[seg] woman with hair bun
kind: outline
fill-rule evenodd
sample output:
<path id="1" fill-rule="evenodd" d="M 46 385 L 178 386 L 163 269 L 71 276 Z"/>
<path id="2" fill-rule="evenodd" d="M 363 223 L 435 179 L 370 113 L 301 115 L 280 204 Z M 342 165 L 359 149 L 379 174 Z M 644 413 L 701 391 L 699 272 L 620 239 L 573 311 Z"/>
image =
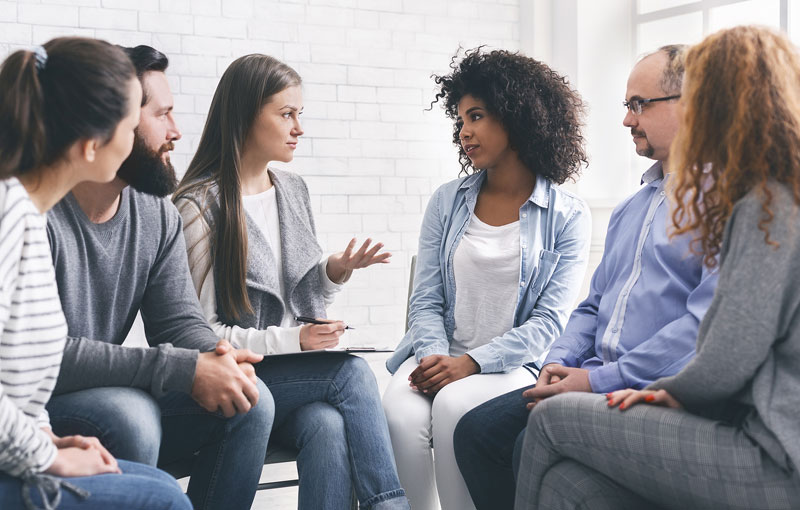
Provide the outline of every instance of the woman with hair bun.
<path id="1" fill-rule="evenodd" d="M 51 431 L 45 405 L 55 387 L 68 328 L 61 307 L 45 226 L 45 213 L 75 185 L 84 181 L 107 182 L 113 179 L 119 166 L 131 151 L 134 131 L 139 122 L 141 90 L 132 65 L 122 50 L 102 41 L 83 38 L 57 38 L 31 51 L 20 50 L 11 54 L 0 66 L 0 269 L 0 508 L 55 509 L 188 509 L 192 507 L 173 478 L 155 468 L 114 459 L 96 438 L 79 436 L 57 437 Z"/>
<path id="2" fill-rule="evenodd" d="M 581 128 L 584 103 L 564 78 L 540 62 L 516 53 L 475 49 L 451 64 L 452 73 L 434 78 L 440 89 L 434 101 L 443 100 L 447 116 L 454 121 L 453 138 L 465 176 L 441 186 L 432 196 L 421 226 L 415 283 L 409 310 L 409 330 L 386 366 L 394 374 L 383 400 L 401 481 L 414 509 L 436 509 L 438 494 L 442 509 L 466 509 L 474 507 L 453 455 L 453 432 L 462 414 L 496 396 L 534 383 L 536 363 L 563 329 L 582 282 L 587 260 L 590 235 L 590 214 L 583 200 L 557 186 L 575 177 L 586 160 Z"/>

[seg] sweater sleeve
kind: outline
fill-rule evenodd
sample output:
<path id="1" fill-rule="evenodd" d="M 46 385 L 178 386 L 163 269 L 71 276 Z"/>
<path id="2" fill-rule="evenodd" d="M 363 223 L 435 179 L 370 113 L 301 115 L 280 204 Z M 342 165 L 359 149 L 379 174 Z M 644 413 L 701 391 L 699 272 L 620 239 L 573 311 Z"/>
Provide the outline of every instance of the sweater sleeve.
<path id="1" fill-rule="evenodd" d="M 188 254 L 189 268 L 194 289 L 198 296 L 203 314 L 216 335 L 229 341 L 236 347 L 246 348 L 260 354 L 292 353 L 300 351 L 300 326 L 286 328 L 271 326 L 264 330 L 227 325 L 221 322 L 218 318 L 213 265 L 211 261 L 209 240 L 210 229 L 195 203 L 186 199 L 181 199 L 176 203 L 183 219 L 183 231 Z"/>
<path id="2" fill-rule="evenodd" d="M 770 244 L 765 241 L 765 234 L 758 226 L 763 217 L 760 194 L 752 192 L 736 205 L 726 228 L 719 282 L 714 298 L 700 328 L 697 345 L 697 355 L 683 370 L 674 376 L 657 380 L 648 389 L 665 389 L 688 409 L 698 411 L 709 405 L 732 397 L 746 387 L 769 354 L 774 344 L 784 333 L 780 331 L 781 324 L 786 324 L 786 312 L 797 307 L 800 295 L 800 242 L 800 230 L 796 226 L 797 210 L 793 204 L 781 207 L 774 199 L 771 207 L 775 217 L 768 224 Z"/>
<path id="3" fill-rule="evenodd" d="M 68 337 L 62 359 L 62 366 L 68 366 L 71 370 L 61 370 L 53 394 L 57 395 L 90 388 L 115 386 L 140 388 L 157 397 L 169 391 L 191 392 L 198 354 L 197 350 L 181 349 L 167 343 L 148 348 L 133 348 L 82 338 Z"/>

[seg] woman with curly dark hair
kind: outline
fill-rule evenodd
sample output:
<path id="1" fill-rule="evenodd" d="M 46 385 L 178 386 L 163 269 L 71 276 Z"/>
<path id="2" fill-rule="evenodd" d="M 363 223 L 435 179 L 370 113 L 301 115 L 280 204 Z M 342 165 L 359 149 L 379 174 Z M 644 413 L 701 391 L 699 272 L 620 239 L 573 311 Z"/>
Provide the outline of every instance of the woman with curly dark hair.
<path id="1" fill-rule="evenodd" d="M 386 366 L 395 374 L 383 398 L 401 481 L 414 509 L 435 509 L 438 491 L 442 508 L 471 509 L 472 503 L 456 464 L 452 443 L 454 426 L 465 412 L 493 397 L 535 382 L 533 374 L 523 365 L 534 365 L 563 329 L 583 278 L 589 249 L 590 215 L 583 200 L 556 186 L 575 176 L 586 161 L 581 130 L 583 102 L 565 79 L 540 62 L 516 53 L 475 49 L 451 64 L 452 73 L 434 78 L 439 87 L 434 102 L 442 100 L 447 116 L 454 120 L 453 140 L 458 149 L 463 173 L 468 175 L 441 186 L 431 198 L 421 227 L 415 285 L 410 304 L 409 330 Z M 436 448 L 435 466 L 430 446 L 432 441 Z"/>
<path id="2" fill-rule="evenodd" d="M 677 374 L 657 380 L 643 389 L 625 389 L 602 395 L 567 393 L 539 402 L 529 417 L 518 476 L 515 508 L 668 509 L 796 509 L 800 500 L 800 318 L 800 88 L 800 54 L 786 36 L 765 28 L 742 26 L 714 33 L 688 51 L 681 99 L 683 114 L 678 134 L 671 147 L 670 160 L 674 173 L 674 235 L 692 233 L 697 241 L 694 247 L 712 267 L 719 259 L 719 281 L 711 304 L 699 327 L 695 357 Z"/>

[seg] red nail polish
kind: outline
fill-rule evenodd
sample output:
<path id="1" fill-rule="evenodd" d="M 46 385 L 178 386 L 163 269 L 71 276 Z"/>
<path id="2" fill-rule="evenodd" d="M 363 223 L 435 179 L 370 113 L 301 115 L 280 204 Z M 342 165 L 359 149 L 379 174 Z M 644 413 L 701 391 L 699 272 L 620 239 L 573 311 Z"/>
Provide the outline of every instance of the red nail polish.
<path id="1" fill-rule="evenodd" d="M 655 400 L 655 396 L 651 394 L 646 396 L 645 399 L 646 402 L 652 402 Z"/>
<path id="2" fill-rule="evenodd" d="M 620 410 L 624 410 L 626 408 L 626 404 L 625 403 L 621 403 L 623 404 L 620 404 L 619 408 Z"/>
<path id="3" fill-rule="evenodd" d="M 607 393 L 606 396 L 606 398 L 610 400 L 611 399 L 613 398 L 613 393 Z"/>

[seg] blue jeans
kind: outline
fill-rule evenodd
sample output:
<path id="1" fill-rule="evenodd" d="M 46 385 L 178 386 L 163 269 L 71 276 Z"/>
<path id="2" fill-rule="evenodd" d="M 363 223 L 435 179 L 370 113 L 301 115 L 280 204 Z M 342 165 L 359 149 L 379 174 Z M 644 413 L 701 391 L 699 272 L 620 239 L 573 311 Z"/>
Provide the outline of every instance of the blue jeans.
<path id="1" fill-rule="evenodd" d="M 473 409 L 462 417 L 454 431 L 454 450 L 459 469 L 465 481 L 474 504 L 478 510 L 513 509 L 516 488 L 515 474 L 519 465 L 519 455 L 529 415 L 526 405 L 528 401 L 522 397 L 522 392 L 535 386 L 531 386 L 515 390 L 495 398 Z"/>
<path id="2" fill-rule="evenodd" d="M 260 399 L 257 405 L 248 412 L 228 419 L 219 414 L 206 412 L 188 394 L 171 392 L 156 400 L 143 391 L 131 388 L 111 387 L 89 389 L 52 397 L 47 406 L 54 432 L 59 435 L 78 434 L 97 437 L 118 458 L 137 461 L 150 465 L 167 464 L 199 452 L 193 467 L 187 493 L 195 509 L 250 509 L 263 465 L 274 412 L 274 405 L 269 391 L 259 382 Z"/>
<path id="3" fill-rule="evenodd" d="M 297 461 L 300 480 L 298 507 L 302 509 L 340 509 L 349 507 L 353 488 L 363 508 L 382 509 L 409 509 L 405 493 L 399 482 L 386 423 L 375 378 L 366 362 L 359 357 L 337 353 L 320 353 L 268 357 L 256 366 L 257 373 L 272 393 L 275 404 L 275 418 L 272 436 L 274 441 L 299 450 Z"/>
<path id="4" fill-rule="evenodd" d="M 191 510 L 191 503 L 183 493 L 175 480 L 169 475 L 153 467 L 124 461 L 118 461 L 123 474 L 106 474 L 87 477 L 67 478 L 62 480 L 89 492 L 89 499 L 83 499 L 64 487 L 60 488 L 61 500 L 58 510 L 105 510 L 112 508 L 119 510 Z M 23 481 L 0 472 L 0 509 L 25 509 L 22 496 Z M 44 506 L 38 491 L 29 487 L 27 491 L 35 505 L 40 508 Z"/>

